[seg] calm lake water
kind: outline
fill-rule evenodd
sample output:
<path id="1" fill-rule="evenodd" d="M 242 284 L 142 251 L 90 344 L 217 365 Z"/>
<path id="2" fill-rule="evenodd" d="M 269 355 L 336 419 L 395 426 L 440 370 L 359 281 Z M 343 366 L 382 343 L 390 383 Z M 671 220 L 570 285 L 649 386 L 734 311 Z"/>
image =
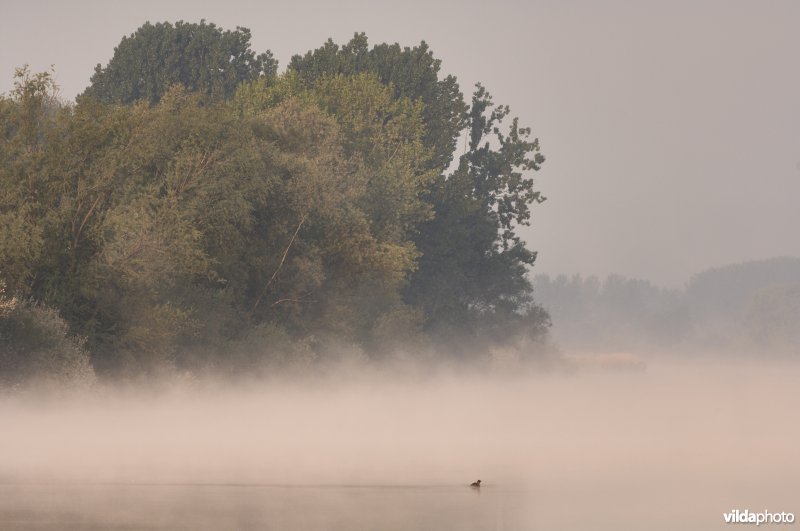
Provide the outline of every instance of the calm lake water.
<path id="1" fill-rule="evenodd" d="M 759 498 L 732 496 L 723 485 L 709 488 L 704 481 L 670 482 L 665 486 L 656 477 L 653 482 L 640 481 L 625 485 L 588 482 L 570 489 L 561 484 L 540 492 L 526 488 L 506 488 L 488 485 L 477 491 L 465 486 L 362 486 L 153 485 L 83 484 L 8 484 L 0 486 L 0 529 L 11 531 L 169 530 L 362 531 L 459 531 L 552 530 L 575 531 L 597 530 L 702 531 L 731 528 L 723 522 L 722 512 L 738 506 L 732 500 Z M 771 488 L 768 481 L 747 488 L 753 494 L 762 491 L 774 506 L 757 504 L 751 510 L 777 509 L 776 502 L 785 510 L 796 509 L 795 497 L 784 488 Z"/>
<path id="2" fill-rule="evenodd" d="M 267 530 L 295 531 L 332 530 L 350 531 L 366 530 L 496 530 L 529 529 L 526 493 L 488 486 L 479 491 L 462 486 L 441 487 L 259 486 L 208 485 L 4 485 L 0 487 L 0 528 L 7 530 Z"/>
<path id="3" fill-rule="evenodd" d="M 271 384 L 252 389 L 186 391 L 172 395 L 101 395 L 69 400 L 0 400 L 0 530 L 64 530 L 487 531 L 731 531 L 722 514 L 734 510 L 800 513 L 800 364 L 733 363 L 715 362 L 649 367 L 644 371 L 534 377 L 437 377 L 415 382 L 373 377 L 313 386 L 303 383 Z M 479 477 L 485 482 L 479 492 L 466 486 Z"/>

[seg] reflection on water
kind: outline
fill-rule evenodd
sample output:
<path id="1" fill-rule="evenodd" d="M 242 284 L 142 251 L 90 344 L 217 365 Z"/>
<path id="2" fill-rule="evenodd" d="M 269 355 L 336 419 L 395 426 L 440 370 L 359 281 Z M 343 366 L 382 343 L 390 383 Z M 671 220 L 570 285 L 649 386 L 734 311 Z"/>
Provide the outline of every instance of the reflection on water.
<path id="1" fill-rule="evenodd" d="M 420 487 L 279 486 L 195 485 L 28 485 L 0 485 L 0 527 L 5 530 L 166 530 L 278 530 L 285 531 L 432 530 L 484 530 L 525 529 L 527 501 L 524 492 L 486 486 L 479 491 L 462 486 Z"/>

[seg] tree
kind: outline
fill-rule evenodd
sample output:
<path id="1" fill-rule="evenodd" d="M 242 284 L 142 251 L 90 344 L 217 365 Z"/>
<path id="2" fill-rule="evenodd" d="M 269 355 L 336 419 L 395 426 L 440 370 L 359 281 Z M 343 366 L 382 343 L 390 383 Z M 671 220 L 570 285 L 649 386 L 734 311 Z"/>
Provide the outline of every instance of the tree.
<path id="1" fill-rule="evenodd" d="M 423 308 L 428 329 L 440 329 L 450 336 L 464 328 L 486 332 L 491 340 L 498 341 L 515 329 L 526 328 L 533 335 L 539 334 L 548 322 L 546 313 L 533 303 L 531 285 L 526 276 L 528 266 L 533 265 L 537 253 L 529 251 L 516 232 L 516 227 L 530 224 L 530 206 L 546 199 L 534 187 L 533 179 L 526 176 L 528 171 L 536 171 L 544 161 L 537 139 L 530 139 L 530 129 L 520 127 L 515 117 L 504 133 L 503 122 L 509 114 L 508 106 L 494 106 L 487 91 L 479 84 L 474 94 L 468 118 L 469 150 L 460 157 L 458 168 L 450 175 L 441 174 L 431 189 L 436 217 L 422 226 L 418 241 L 422 255 L 418 271 L 412 276 L 407 295 L 412 303 Z"/>
<path id="2" fill-rule="evenodd" d="M 433 149 L 427 168 L 444 171 L 451 162 L 457 141 L 463 127 L 467 108 L 455 77 L 445 76 L 439 80 L 441 61 L 437 59 L 424 41 L 417 46 L 401 48 L 399 44 L 379 44 L 370 49 L 365 33 L 357 33 L 349 43 L 340 47 L 330 39 L 320 48 L 292 58 L 289 67 L 310 87 L 321 78 L 338 75 L 348 76 L 361 73 L 374 73 L 384 85 L 390 86 L 396 99 L 404 97 L 423 103 L 422 113 L 425 126 L 424 143 Z"/>
<path id="3" fill-rule="evenodd" d="M 89 386 L 94 382 L 95 376 L 91 366 L 89 356 L 81 340 L 69 335 L 67 324 L 63 321 L 55 310 L 30 302 L 7 297 L 4 284 L 0 281 L 0 390 L 30 384 L 51 384 L 73 386 Z"/>
<path id="4" fill-rule="evenodd" d="M 44 191 L 41 169 L 45 163 L 44 149 L 45 139 L 58 112 L 57 93 L 51 73 L 47 72 L 32 74 L 26 66 L 15 71 L 14 89 L 8 98 L 0 95 L 0 181 L 0 272 L 5 285 L 12 295 L 24 297 L 29 295 L 29 284 L 34 274 L 34 268 L 42 253 L 44 228 L 42 222 L 44 212 L 40 199 Z"/>
<path id="5" fill-rule="evenodd" d="M 189 363 L 188 354 L 198 343 L 214 342 L 219 331 L 237 320 L 232 298 L 241 291 L 239 276 L 242 267 L 237 262 L 248 246 L 247 238 L 253 226 L 253 204 L 264 199 L 270 184 L 250 130 L 242 127 L 226 105 L 203 103 L 201 95 L 188 93 L 181 87 L 172 87 L 155 107 L 142 104 L 132 108 L 129 120 L 132 132 L 125 146 L 126 178 L 115 190 L 115 198 L 108 205 L 97 229 L 98 251 L 88 265 L 82 289 L 93 302 L 92 317 L 85 321 L 94 323 L 95 352 L 106 370 L 131 369 L 140 371 Z"/>
<path id="6" fill-rule="evenodd" d="M 757 346 L 759 351 L 766 355 L 783 354 L 797 355 L 800 342 L 800 284 L 776 284 L 755 292 L 747 305 L 742 326 L 747 339 Z"/>
<path id="7" fill-rule="evenodd" d="M 413 48 L 382 44 L 369 49 L 363 33 L 341 48 L 331 42 L 292 61 L 292 68 L 277 76 L 271 56 L 252 53 L 247 29 L 225 32 L 210 23 L 145 25 L 121 43 L 107 67 L 98 69 L 87 92 L 71 105 L 60 103 L 51 75 L 20 70 L 15 92 L 0 99 L 0 260 L 0 276 L 11 298 L 28 301 L 36 319 L 57 314 L 64 337 L 82 337 L 100 377 L 146 375 L 166 369 L 245 371 L 273 359 L 313 360 L 326 344 L 345 342 L 374 354 L 410 338 L 456 338 L 475 347 L 520 336 L 540 337 L 550 321 L 534 301 L 526 275 L 536 256 L 518 237 L 517 228 L 530 222 L 532 206 L 543 201 L 530 176 L 543 162 L 538 142 L 479 86 L 467 107 L 454 76 L 440 77 L 440 64 L 424 42 Z M 457 138 L 467 136 L 468 147 L 451 170 Z"/>
<path id="8" fill-rule="evenodd" d="M 393 91 L 395 98 L 405 98 L 423 104 L 424 144 L 431 147 L 432 153 L 427 166 L 437 173 L 421 199 L 434 207 L 434 218 L 418 225 L 414 243 L 421 256 L 404 292 L 406 301 L 423 312 L 425 328 L 430 332 L 438 330 L 448 336 L 464 336 L 464 330 L 485 331 L 495 338 L 507 335 L 510 329 L 525 329 L 533 335 L 540 334 L 549 321 L 546 313 L 533 303 L 527 269 L 534 263 L 536 254 L 528 249 L 515 232 L 515 226 L 530 224 L 530 206 L 544 200 L 527 174 L 537 170 L 544 161 L 537 139 L 530 139 L 531 129 L 521 127 L 515 117 L 502 133 L 501 128 L 510 111 L 506 106 L 494 107 L 484 87 L 478 86 L 470 107 L 465 104 L 455 77 L 449 76 L 439 79 L 440 64 L 424 42 L 413 48 L 382 44 L 369 49 L 365 34 L 356 34 L 349 43 L 341 47 L 330 40 L 320 48 L 292 58 L 290 67 L 309 88 L 336 77 L 370 72 Z M 469 150 L 460 157 L 457 169 L 451 173 L 446 172 L 455 154 L 456 141 L 463 134 L 469 139 Z"/>
<path id="9" fill-rule="evenodd" d="M 407 240 L 398 241 L 376 231 L 368 209 L 370 194 L 377 193 L 370 183 L 373 176 L 371 162 L 353 151 L 349 136 L 331 115 L 321 109 L 313 93 L 288 98 L 277 105 L 252 117 L 254 131 L 261 144 L 268 171 L 279 176 L 271 193 L 271 200 L 256 212 L 259 230 L 252 241 L 257 242 L 251 278 L 257 281 L 248 290 L 254 322 L 277 322 L 299 337 L 306 335 L 333 336 L 359 342 L 368 336 L 374 322 L 389 310 L 387 300 L 399 302 L 398 285 L 414 266 L 415 253 Z"/>
<path id="10" fill-rule="evenodd" d="M 366 192 L 362 207 L 369 216 L 374 237 L 383 242 L 412 246 L 411 238 L 420 224 L 432 218 L 432 208 L 424 197 L 437 173 L 427 167 L 433 154 L 425 144 L 424 105 L 405 97 L 393 98 L 391 87 L 383 86 L 374 74 L 358 74 L 353 76 L 340 75 L 319 79 L 313 88 L 313 96 L 322 108 L 335 117 L 343 132 L 345 155 L 358 157 L 364 163 L 369 174 Z"/>
<path id="11" fill-rule="evenodd" d="M 250 30 L 238 26 L 235 31 L 223 30 L 212 23 L 188 23 L 180 21 L 174 25 L 168 22 L 153 24 L 148 22 L 128 37 L 123 37 L 112 58 L 106 66 L 97 65 L 90 85 L 83 94 L 105 102 L 132 103 L 141 99 L 155 105 L 173 84 L 181 84 L 187 89 L 214 98 L 230 98 L 240 83 L 262 77 L 269 78 L 277 73 L 277 62 L 269 51 L 257 55 L 250 47 Z"/>
<path id="12" fill-rule="evenodd" d="M 325 215 L 305 216 L 303 231 L 292 241 L 295 246 L 308 245 L 311 227 L 335 227 L 326 240 L 314 243 L 322 258 L 328 242 L 337 242 L 337 252 L 328 255 L 337 259 L 327 264 L 320 262 L 326 281 L 313 290 L 316 309 L 324 309 L 326 317 L 304 318 L 307 322 L 316 323 L 317 333 L 335 323 L 336 332 L 362 342 L 379 343 L 373 333 L 379 325 L 384 332 L 393 326 L 412 330 L 417 316 L 401 301 L 400 290 L 419 257 L 413 240 L 418 226 L 433 215 L 431 207 L 424 197 L 436 173 L 426 168 L 432 151 L 423 145 L 424 128 L 421 103 L 394 97 L 390 88 L 382 84 L 374 74 L 338 75 L 320 79 L 309 89 L 300 83 L 297 74 L 290 70 L 269 86 L 257 81 L 242 85 L 231 103 L 240 114 L 252 116 L 258 122 L 271 123 L 280 109 L 307 108 L 304 112 L 285 119 L 311 130 L 330 130 L 333 140 L 327 152 L 336 153 L 352 168 L 347 176 L 329 169 L 323 181 L 343 189 L 350 184 L 353 193 L 347 201 L 328 205 Z M 291 141 L 292 150 L 299 154 L 312 151 L 311 146 L 326 145 L 321 139 L 308 138 L 308 132 L 303 132 L 307 145 Z M 318 123 L 321 110 L 335 128 Z M 283 125 L 272 138 L 283 138 L 290 129 Z M 345 261 L 345 250 L 359 250 L 352 260 Z M 318 125 L 306 126 L 310 120 Z"/>

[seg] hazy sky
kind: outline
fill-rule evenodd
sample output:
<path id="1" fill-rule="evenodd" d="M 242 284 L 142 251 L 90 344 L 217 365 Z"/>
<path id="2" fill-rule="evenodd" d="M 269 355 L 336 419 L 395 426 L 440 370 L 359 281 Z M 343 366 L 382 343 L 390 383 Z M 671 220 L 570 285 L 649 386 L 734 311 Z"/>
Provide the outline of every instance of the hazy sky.
<path id="1" fill-rule="evenodd" d="M 95 64 L 107 62 L 120 39 L 146 21 L 208 20 L 229 29 L 239 25 L 252 29 L 254 50 L 271 49 L 284 67 L 292 55 L 318 46 L 330 36 L 339 43 L 364 30 L 372 43 L 386 41 L 412 45 L 426 39 L 442 62 L 444 71 L 456 75 L 467 92 L 475 81 L 484 82 L 499 103 L 508 103 L 540 139 L 547 160 L 536 180 L 548 199 L 534 214 L 533 227 L 523 233 L 540 255 L 536 272 L 618 274 L 648 278 L 662 284 L 678 286 L 694 273 L 711 266 L 781 255 L 800 255 L 800 119 L 800 72 L 796 61 L 800 43 L 800 1 L 637 2 L 512 2 L 354 1 L 320 2 L 301 1 L 259 2 L 147 1 L 14 2 L 0 0 L 0 92 L 10 90 L 13 68 L 27 62 L 38 71 L 54 64 L 63 95 L 72 98 L 86 86 Z"/>

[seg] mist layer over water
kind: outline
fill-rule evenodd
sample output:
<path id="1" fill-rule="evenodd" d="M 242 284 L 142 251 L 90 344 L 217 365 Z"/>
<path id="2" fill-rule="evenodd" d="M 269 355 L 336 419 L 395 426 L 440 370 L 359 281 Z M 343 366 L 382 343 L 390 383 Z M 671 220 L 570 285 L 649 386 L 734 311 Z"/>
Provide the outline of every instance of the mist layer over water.
<path id="1" fill-rule="evenodd" d="M 800 403 L 800 366 L 721 362 L 678 365 L 651 363 L 642 371 L 597 371 L 547 375 L 459 374 L 389 376 L 355 372 L 324 379 L 264 383 L 236 389 L 187 389 L 157 394 L 99 392 L 93 396 L 61 400 L 4 399 L 0 404 L 3 434 L 0 440 L 0 528 L 28 529 L 94 529 L 123 525 L 134 528 L 337 529 L 723 529 L 722 513 L 734 508 L 800 513 L 796 493 L 800 491 L 800 430 L 795 419 Z M 466 486 L 479 477 L 485 485 L 478 494 Z"/>

